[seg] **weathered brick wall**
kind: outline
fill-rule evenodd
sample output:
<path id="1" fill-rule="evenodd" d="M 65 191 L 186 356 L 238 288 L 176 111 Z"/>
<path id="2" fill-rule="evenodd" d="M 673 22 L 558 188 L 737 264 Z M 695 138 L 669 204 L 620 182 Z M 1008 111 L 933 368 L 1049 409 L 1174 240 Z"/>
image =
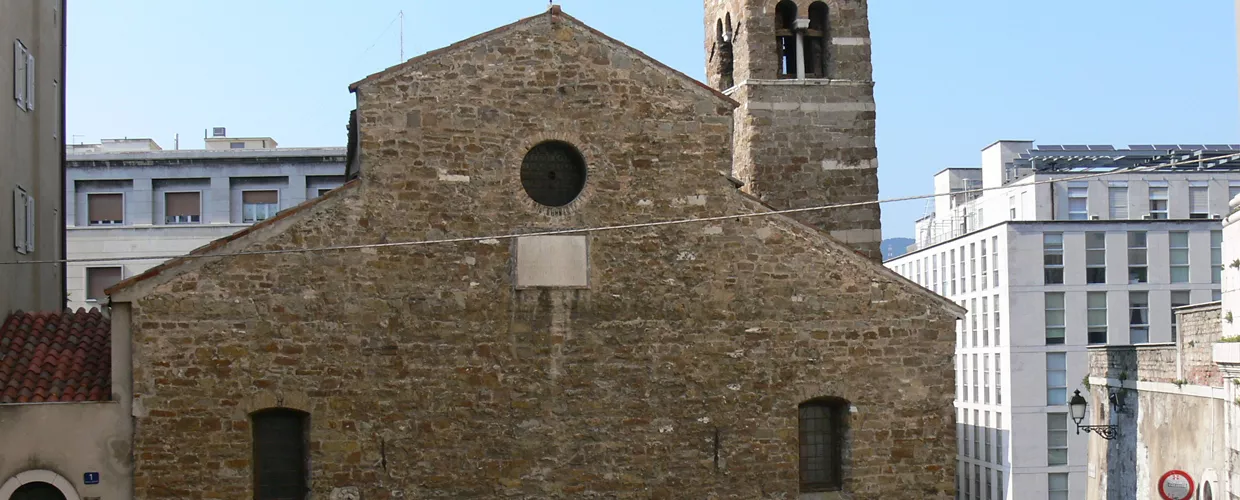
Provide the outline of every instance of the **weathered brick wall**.
<path id="1" fill-rule="evenodd" d="M 1135 346 L 1109 346 L 1090 349 L 1090 375 L 1118 378 L 1125 373 L 1128 380 L 1176 383 L 1182 381 L 1190 384 L 1222 387 L 1222 375 L 1213 360 L 1213 346 L 1220 336 L 1221 314 L 1219 303 L 1212 303 L 1179 310 L 1177 345 Z"/>
<path id="2" fill-rule="evenodd" d="M 510 240 L 320 253 L 267 255 L 191 261 L 180 272 L 134 284 L 134 383 L 138 404 L 135 476 L 137 498 L 249 498 L 252 494 L 249 412 L 279 404 L 309 412 L 313 495 L 326 499 L 336 488 L 356 488 L 366 498 L 796 498 L 798 488 L 797 405 L 810 398 L 836 395 L 853 403 L 844 498 L 952 498 L 954 490 L 953 355 L 954 321 L 940 300 L 803 226 L 779 217 L 594 233 L 589 236 L 589 290 L 514 290 Z M 363 178 L 294 217 L 258 229 L 228 250 L 358 244 L 616 224 L 764 210 L 717 174 L 729 168 L 730 104 L 567 20 L 545 16 L 429 57 L 362 84 L 358 90 Z M 520 158 L 532 144 L 551 137 L 577 144 L 591 166 L 585 194 L 566 208 L 551 210 L 528 201 L 519 183 Z"/>
<path id="3" fill-rule="evenodd" d="M 875 145 L 876 113 L 870 83 L 808 81 L 795 85 L 749 85 L 741 88 L 732 96 L 745 104 L 736 112 L 734 175 L 747 184 L 743 188 L 778 209 L 802 208 L 821 205 L 873 201 L 878 199 L 877 152 Z M 796 219 L 828 232 L 871 258 L 878 258 L 881 239 L 880 207 L 877 203 L 859 206 L 793 214 Z"/>
<path id="4" fill-rule="evenodd" d="M 1223 379 L 1218 366 L 1213 359 L 1213 346 L 1221 337 L 1221 304 L 1211 303 L 1178 311 L 1179 346 L 1181 353 L 1184 379 L 1190 384 L 1222 387 Z"/>
<path id="5" fill-rule="evenodd" d="M 1089 349 L 1090 376 L 1105 377 L 1130 381 L 1172 382 L 1177 380 L 1176 349 L 1174 345 L 1155 345 L 1151 346 L 1108 346 Z"/>

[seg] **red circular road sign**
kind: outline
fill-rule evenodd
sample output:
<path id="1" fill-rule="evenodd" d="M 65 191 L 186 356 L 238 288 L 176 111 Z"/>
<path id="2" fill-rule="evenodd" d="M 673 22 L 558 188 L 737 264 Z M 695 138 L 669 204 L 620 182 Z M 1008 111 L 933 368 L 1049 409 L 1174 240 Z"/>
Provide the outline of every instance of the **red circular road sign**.
<path id="1" fill-rule="evenodd" d="M 1158 483 L 1158 492 L 1164 500 L 1187 500 L 1191 498 L 1194 491 L 1194 484 L 1193 480 L 1189 474 L 1183 471 L 1177 470 L 1171 470 L 1164 474 L 1160 479 Z"/>

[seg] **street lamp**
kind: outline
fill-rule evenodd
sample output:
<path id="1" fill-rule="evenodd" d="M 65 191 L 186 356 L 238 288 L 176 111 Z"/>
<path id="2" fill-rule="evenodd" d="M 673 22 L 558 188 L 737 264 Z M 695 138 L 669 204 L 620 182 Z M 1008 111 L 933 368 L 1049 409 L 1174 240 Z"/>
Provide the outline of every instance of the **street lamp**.
<path id="1" fill-rule="evenodd" d="M 1085 398 L 1081 396 L 1079 390 L 1075 390 L 1069 404 L 1071 417 L 1076 425 L 1078 436 L 1081 430 L 1088 432 L 1093 431 L 1105 440 L 1111 440 L 1115 438 L 1117 433 L 1117 426 L 1113 425 L 1080 425 L 1084 418 L 1087 406 L 1087 402 Z"/>

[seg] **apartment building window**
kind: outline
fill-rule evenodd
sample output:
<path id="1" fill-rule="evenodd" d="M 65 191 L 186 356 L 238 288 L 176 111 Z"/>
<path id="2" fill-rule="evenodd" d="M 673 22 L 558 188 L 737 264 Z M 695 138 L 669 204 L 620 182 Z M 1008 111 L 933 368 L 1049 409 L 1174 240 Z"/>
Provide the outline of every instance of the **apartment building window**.
<path id="1" fill-rule="evenodd" d="M 966 457 L 966 458 L 970 456 L 971 445 L 969 415 L 969 410 L 961 410 L 961 414 L 963 426 L 963 431 L 961 435 L 963 439 L 963 450 L 962 455 Z"/>
<path id="2" fill-rule="evenodd" d="M 278 212 L 279 200 L 278 191 L 274 190 L 264 190 L 262 191 L 246 191 L 242 192 L 243 213 L 243 222 L 248 223 L 252 223 L 262 221 L 274 216 Z"/>
<path id="3" fill-rule="evenodd" d="M 1002 404 L 1002 379 L 1001 375 L 1002 369 L 1001 354 L 997 353 L 995 355 L 995 394 L 996 404 Z"/>
<path id="4" fill-rule="evenodd" d="M 1175 342 L 1178 335 L 1178 318 L 1174 311 L 1175 308 L 1185 306 L 1190 303 L 1190 292 L 1185 290 L 1183 291 L 1171 291 L 1171 310 L 1171 341 Z"/>
<path id="5" fill-rule="evenodd" d="M 1148 283 L 1147 254 L 1147 234 L 1143 231 L 1127 232 L 1128 244 L 1128 254 L 1129 284 Z"/>
<path id="6" fill-rule="evenodd" d="M 119 225 L 124 223 L 124 195 L 120 193 L 93 193 L 87 195 L 88 226 L 108 225 Z"/>
<path id="7" fill-rule="evenodd" d="M 976 273 L 977 269 L 976 250 L 976 243 L 971 243 L 969 246 L 970 268 L 970 291 L 974 293 L 977 289 L 977 278 Z"/>
<path id="8" fill-rule="evenodd" d="M 1151 219 L 1168 219 L 1168 188 L 1165 186 L 1157 186 L 1151 185 L 1149 188 L 1149 214 Z"/>
<path id="9" fill-rule="evenodd" d="M 983 357 L 983 396 L 982 403 L 986 404 L 990 404 L 990 393 L 991 389 L 990 382 L 990 355 L 986 353 Z M 989 416 L 987 413 L 987 420 Z"/>
<path id="10" fill-rule="evenodd" d="M 946 294 L 948 289 L 947 282 L 947 252 L 941 252 L 939 258 L 940 267 L 939 274 L 941 280 L 939 289 L 941 294 Z"/>
<path id="11" fill-rule="evenodd" d="M 967 395 L 964 384 L 966 370 L 965 366 L 966 360 L 966 355 L 958 354 L 956 357 L 956 365 L 958 381 L 960 382 L 957 386 L 957 400 L 962 401 L 966 399 Z"/>
<path id="12" fill-rule="evenodd" d="M 998 237 L 994 236 L 992 239 L 992 257 L 991 261 L 992 271 L 992 281 L 991 286 L 995 287 L 999 286 L 999 273 L 998 244 Z"/>
<path id="13" fill-rule="evenodd" d="M 1221 274 L 1223 269 L 1222 256 L 1222 247 L 1223 239 L 1221 230 L 1212 230 L 1210 235 L 1211 237 L 1211 256 L 1212 284 L 1221 284 Z"/>
<path id="14" fill-rule="evenodd" d="M 319 197 L 323 196 L 332 190 L 332 188 L 321 188 L 317 190 L 317 196 Z"/>
<path id="15" fill-rule="evenodd" d="M 1047 405 L 1062 405 L 1066 403 L 1066 354 L 1062 352 L 1056 353 L 1046 353 Z"/>
<path id="16" fill-rule="evenodd" d="M 230 149 L 244 149 L 245 147 L 245 143 L 243 142 L 230 142 Z"/>
<path id="17" fill-rule="evenodd" d="M 915 275 L 915 282 L 920 285 L 923 285 L 924 283 L 922 280 L 922 268 L 920 260 L 914 261 Z"/>
<path id="18" fill-rule="evenodd" d="M 979 346 L 978 339 L 978 319 L 977 298 L 970 299 L 969 313 L 970 317 L 970 327 L 972 334 L 972 340 L 971 345 L 975 348 Z"/>
<path id="19" fill-rule="evenodd" d="M 951 293 L 953 296 L 957 294 L 956 271 L 956 260 L 955 258 L 956 252 L 953 248 L 949 253 L 950 257 L 950 269 L 951 273 L 950 277 L 951 283 Z"/>
<path id="20" fill-rule="evenodd" d="M 1048 448 L 1047 462 L 1048 466 L 1068 465 L 1068 438 L 1067 413 L 1047 413 L 1047 426 Z"/>
<path id="21" fill-rule="evenodd" d="M 1086 280 L 1087 284 L 1106 284 L 1106 253 L 1105 244 L 1106 240 L 1104 232 L 1085 232 L 1086 246 Z"/>
<path id="22" fill-rule="evenodd" d="M 86 269 L 86 301 L 96 302 L 106 300 L 107 297 L 104 291 L 108 288 L 120 282 L 123 277 L 123 271 L 122 267 L 117 266 L 115 267 L 91 267 Z"/>
<path id="23" fill-rule="evenodd" d="M 992 483 L 992 469 L 986 467 L 985 472 L 985 500 L 993 500 Z"/>
<path id="24" fill-rule="evenodd" d="M 980 414 L 979 410 L 973 410 L 973 437 L 974 447 L 973 454 L 974 458 L 980 459 L 982 455 L 980 450 L 981 444 L 980 432 L 981 426 Z"/>
<path id="25" fill-rule="evenodd" d="M 1002 412 L 996 412 L 995 426 L 996 432 L 996 438 L 995 442 L 996 454 L 995 463 L 1002 466 L 1004 462 L 1003 445 L 1003 435 L 1000 431 L 1002 428 Z M 1002 492 L 1002 482 L 1000 478 L 999 486 L 1000 492 L 999 498 L 1003 499 Z M 1002 470 L 996 472 L 1001 479 L 1002 476 Z"/>
<path id="26" fill-rule="evenodd" d="M 959 253 L 960 257 L 959 261 L 960 267 L 960 294 L 968 293 L 967 281 L 965 247 L 962 245 L 959 249 Z"/>
<path id="27" fill-rule="evenodd" d="M 997 346 L 1001 345 L 1000 322 L 1000 299 L 998 294 L 993 296 L 993 305 L 994 309 L 993 316 L 993 325 L 994 345 Z"/>
<path id="28" fill-rule="evenodd" d="M 201 222 L 201 215 L 200 192 L 169 192 L 165 194 L 165 224 L 191 224 Z"/>
<path id="29" fill-rule="evenodd" d="M 939 290 L 938 285 L 939 281 L 938 276 L 938 255 L 932 255 L 931 259 L 931 279 L 930 283 L 933 291 L 938 292 Z"/>
<path id="30" fill-rule="evenodd" d="M 14 245 L 15 251 L 19 254 L 27 254 L 33 252 L 35 248 L 36 232 L 36 222 L 35 199 L 20 187 L 15 187 L 13 194 L 13 223 Z"/>
<path id="31" fill-rule="evenodd" d="M 1088 344 L 1105 344 L 1107 341 L 1107 292 L 1087 292 L 1087 318 Z"/>
<path id="32" fill-rule="evenodd" d="M 980 366 L 978 354 L 972 354 L 972 402 L 976 403 L 980 401 L 979 380 L 979 371 Z M 975 414 L 974 422 L 977 423 L 977 415 Z"/>
<path id="33" fill-rule="evenodd" d="M 963 468 L 964 480 L 964 486 L 962 486 L 960 493 L 961 493 L 960 498 L 964 499 L 968 499 L 968 486 L 971 482 L 971 478 L 970 469 L 967 463 L 965 463 L 962 468 Z"/>
<path id="34" fill-rule="evenodd" d="M 992 461 L 991 418 L 991 412 L 987 410 L 984 414 L 984 431 L 983 429 L 984 437 L 984 460 L 988 463 Z M 989 484 L 989 479 L 987 481 Z"/>
<path id="35" fill-rule="evenodd" d="M 14 40 L 14 97 L 17 107 L 25 111 L 33 111 L 35 107 L 36 72 L 34 56 L 20 40 Z"/>
<path id="36" fill-rule="evenodd" d="M 1045 301 L 1045 335 L 1046 345 L 1057 345 L 1065 343 L 1065 294 L 1061 292 L 1044 293 Z"/>
<path id="37" fill-rule="evenodd" d="M 1005 499 L 1004 480 L 1004 472 L 1001 470 L 997 470 L 996 480 L 997 498 L 1001 499 Z"/>
<path id="38" fill-rule="evenodd" d="M 1109 214 L 1110 219 L 1117 220 L 1129 219 L 1128 196 L 1128 191 L 1126 183 L 1120 184 L 1110 184 L 1108 191 Z"/>
<path id="39" fill-rule="evenodd" d="M 1009 196 L 1009 220 L 1017 220 L 1017 211 L 1016 196 Z"/>
<path id="40" fill-rule="evenodd" d="M 1130 344 L 1148 343 L 1149 339 L 1148 292 L 1129 292 L 1130 310 Z"/>
<path id="41" fill-rule="evenodd" d="M 982 346 L 987 348 L 990 344 L 989 337 L 989 323 L 987 320 L 989 316 L 988 307 L 988 297 L 982 297 L 981 302 L 981 315 L 982 337 Z"/>
<path id="42" fill-rule="evenodd" d="M 983 239 L 980 243 L 981 275 L 981 287 L 984 291 L 987 287 L 988 270 L 987 261 L 988 257 L 986 247 L 987 242 Z"/>
<path id="43" fill-rule="evenodd" d="M 1044 284 L 1062 284 L 1064 276 L 1063 263 L 1063 237 L 1062 233 L 1046 233 L 1043 235 L 1044 243 Z"/>
<path id="44" fill-rule="evenodd" d="M 1088 220 L 1088 190 L 1087 185 L 1082 185 L 1074 183 L 1069 183 L 1068 192 L 1068 220 Z"/>
<path id="45" fill-rule="evenodd" d="M 1231 181 L 1229 184 L 1228 205 L 1230 205 L 1230 201 L 1234 199 L 1236 196 L 1240 196 L 1240 182 L 1235 181 Z M 1228 211 L 1230 211 L 1229 208 L 1228 206 Z"/>
<path id="46" fill-rule="evenodd" d="M 1050 473 L 1048 476 L 1048 500 L 1068 500 L 1069 496 L 1069 475 L 1066 473 Z"/>
<path id="47" fill-rule="evenodd" d="M 1189 219 L 1205 219 L 1209 218 L 1208 188 L 1204 182 L 1199 185 L 1190 185 L 1189 190 Z"/>
<path id="48" fill-rule="evenodd" d="M 1188 232 L 1184 231 L 1173 231 L 1169 233 L 1169 252 L 1170 274 L 1171 283 L 1187 283 L 1189 280 L 1189 243 Z"/>
<path id="49" fill-rule="evenodd" d="M 981 471 L 980 465 L 974 465 L 974 500 L 982 500 L 981 485 Z"/>

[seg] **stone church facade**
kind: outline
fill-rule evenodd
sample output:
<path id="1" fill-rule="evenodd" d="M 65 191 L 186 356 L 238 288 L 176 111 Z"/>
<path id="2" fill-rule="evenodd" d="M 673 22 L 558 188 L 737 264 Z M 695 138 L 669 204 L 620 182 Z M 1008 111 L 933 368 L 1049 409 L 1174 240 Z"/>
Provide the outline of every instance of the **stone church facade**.
<path id="1" fill-rule="evenodd" d="M 774 3 L 710 0 L 708 17 L 725 11 L 745 34 L 733 38 L 734 53 L 733 86 L 704 85 L 553 9 L 419 57 L 357 82 L 350 171 L 356 179 L 326 195 L 111 288 L 113 334 L 132 344 L 135 498 L 642 498 L 950 498 L 954 495 L 953 345 L 958 306 L 892 273 L 867 257 L 877 245 L 878 211 L 874 206 L 789 217 L 763 214 L 773 209 L 873 198 L 873 102 L 868 81 L 868 46 L 853 42 L 802 47 L 834 58 L 819 70 L 855 81 L 780 81 L 762 54 L 776 55 Z M 828 2 L 844 36 L 865 37 L 863 0 Z"/>

